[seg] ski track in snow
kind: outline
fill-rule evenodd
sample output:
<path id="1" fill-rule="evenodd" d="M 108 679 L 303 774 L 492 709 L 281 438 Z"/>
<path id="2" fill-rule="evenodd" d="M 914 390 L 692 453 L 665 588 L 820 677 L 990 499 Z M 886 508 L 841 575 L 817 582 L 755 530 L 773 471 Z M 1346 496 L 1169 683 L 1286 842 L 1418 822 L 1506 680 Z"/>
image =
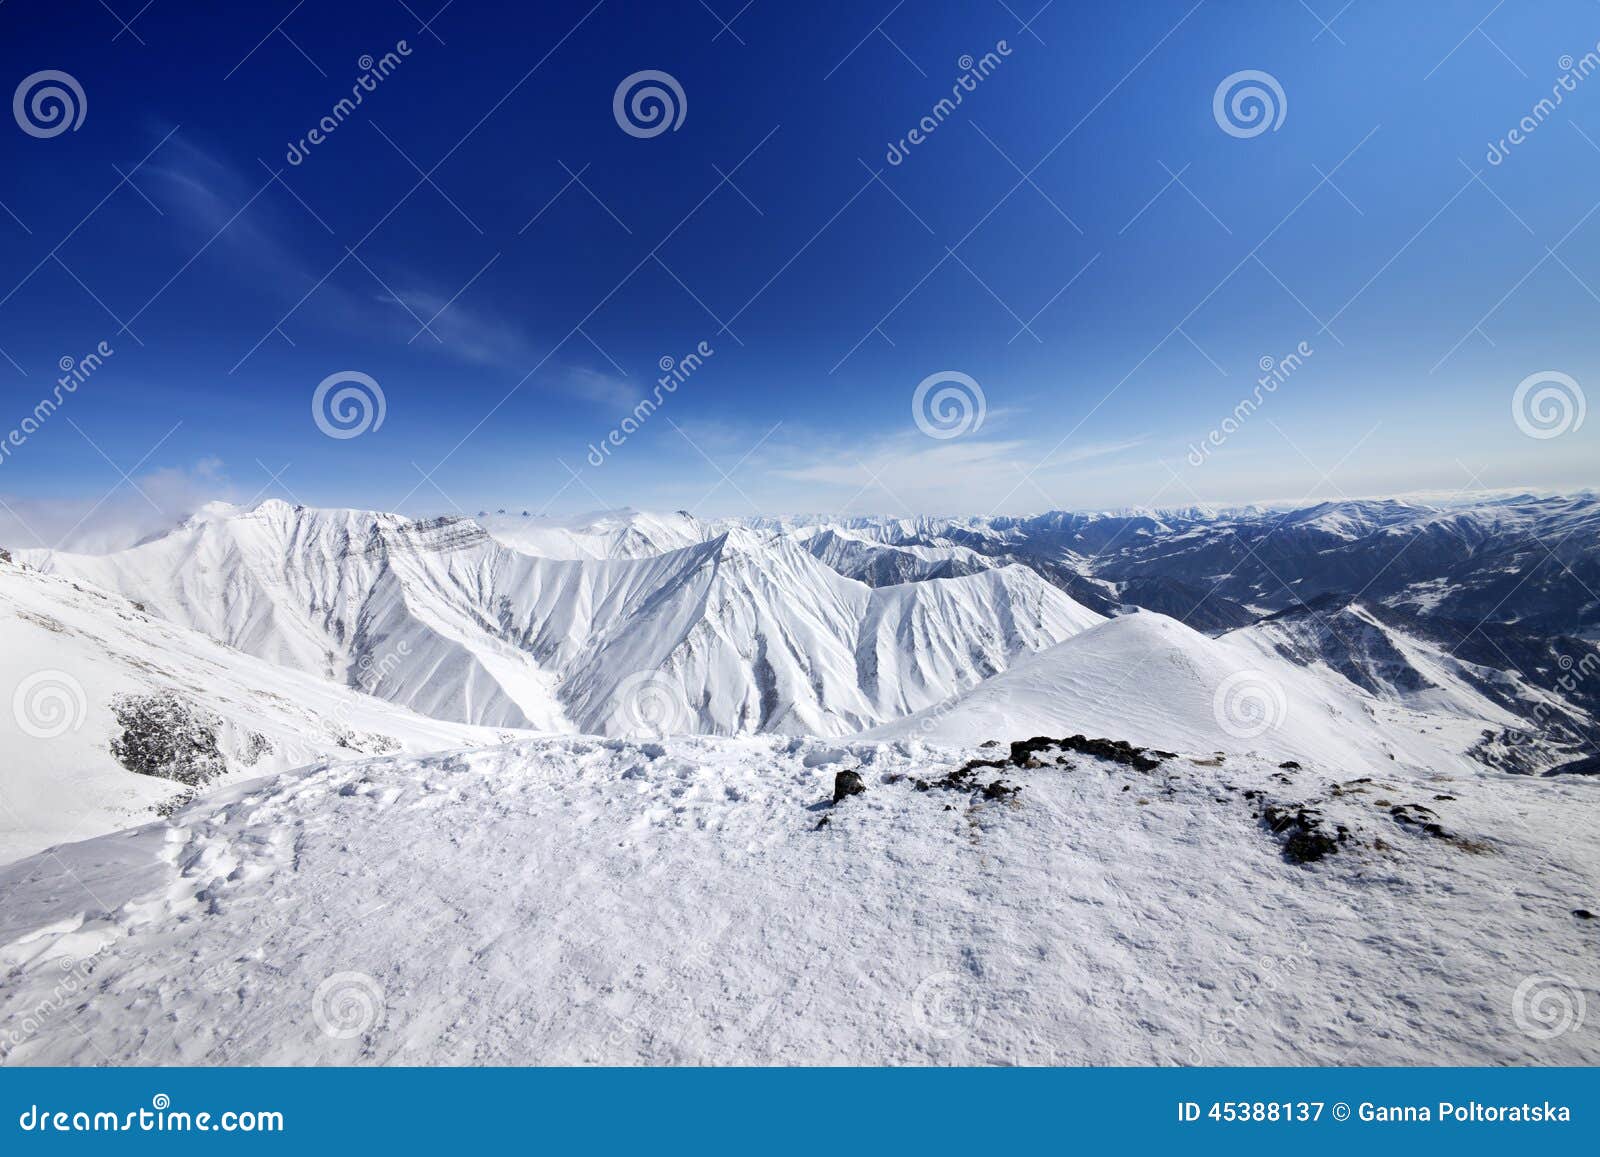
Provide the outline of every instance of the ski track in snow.
<path id="1" fill-rule="evenodd" d="M 1071 768 L 1004 769 L 1022 795 L 998 802 L 912 783 L 993 751 L 798 739 L 684 737 L 656 743 L 558 737 L 421 758 L 397 756 L 313 767 L 219 791 L 160 823 L 53 850 L 0 871 L 0 1043 L 12 1064 L 701 1064 L 754 1063 L 1069 1064 L 1564 1064 L 1600 1062 L 1595 1025 L 1538 1041 L 1516 1023 L 1514 992 L 1525 977 L 1555 975 L 1595 990 L 1595 926 L 1570 915 L 1600 888 L 1592 782 L 1380 769 L 1367 789 L 1329 800 L 1325 770 L 1281 772 L 1261 759 L 1174 757 L 1149 774 L 1077 755 Z M 1252 788 L 1290 802 L 1321 798 L 1329 820 L 1348 823 L 1359 842 L 1314 865 L 1290 865 L 1242 795 Z M 1425 800 L 1450 830 L 1486 845 L 1479 855 L 1401 827 L 1384 804 Z M 868 791 L 827 808 L 835 771 L 859 766 Z M 5 1035 L 32 1015 L 40 1030 L 16 1042 Z M 69 998 L 55 995 L 67 974 L 81 981 Z"/>

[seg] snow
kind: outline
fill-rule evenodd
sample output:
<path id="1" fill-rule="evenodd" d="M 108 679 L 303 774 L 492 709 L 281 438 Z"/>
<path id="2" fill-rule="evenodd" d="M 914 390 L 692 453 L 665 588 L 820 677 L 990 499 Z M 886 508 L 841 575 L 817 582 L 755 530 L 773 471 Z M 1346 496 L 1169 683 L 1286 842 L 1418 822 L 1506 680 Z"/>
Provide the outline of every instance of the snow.
<path id="1" fill-rule="evenodd" d="M 509 547 L 469 519 L 414 521 L 387 513 L 309 510 L 270 500 L 249 511 L 217 511 L 130 550 L 100 557 L 23 551 L 22 561 L 140 600 L 154 614 L 283 667 L 351 683 L 365 662 L 406 650 L 374 694 L 434 718 L 492 727 L 612 734 L 635 729 L 625 691 L 647 676 L 670 690 L 677 730 L 725 734 L 755 731 L 839 735 L 898 718 L 1001 671 L 1019 654 L 1056 643 L 1100 619 L 1027 568 L 1012 566 L 961 577 L 875 590 L 834 572 L 794 541 L 739 528 L 656 553 L 597 558 L 543 557 Z M 566 539 L 633 543 L 648 531 L 671 540 L 662 526 L 687 535 L 683 519 L 645 520 L 637 516 L 566 534 L 561 553 L 582 553 Z"/>
<path id="2" fill-rule="evenodd" d="M 1102 619 L 1029 569 L 992 558 L 1033 534 L 1094 549 L 1100 517 L 1057 512 L 1032 519 L 769 519 L 704 524 L 685 513 L 421 519 L 267 502 L 248 509 L 213 503 L 171 531 L 110 555 L 21 552 L 0 571 L 0 826 L 0 964 L 0 1061 L 22 1064 L 934 1063 L 1568 1064 L 1600 1062 L 1600 1037 L 1530 1028 L 1529 985 L 1556 992 L 1539 1016 L 1599 984 L 1589 911 L 1600 909 L 1599 778 L 1504 775 L 1465 754 L 1492 728 L 1509 744 L 1525 705 L 1577 710 L 1513 674 L 1472 665 L 1351 603 L 1336 614 L 1277 617 L 1214 639 L 1149 610 Z M 1450 535 L 1594 519 L 1593 498 L 1559 508 L 1519 498 L 1481 510 L 1386 502 L 1331 503 L 1300 513 L 1300 524 L 1339 538 L 1440 523 Z M 195 732 L 223 775 L 184 807 L 184 787 L 119 763 L 129 697 L 160 697 L 156 731 Z M 1055 748 L 1012 759 L 1006 741 L 1080 733 L 1159 750 L 1154 770 Z M 1303 810 L 1340 839 L 1327 857 L 1301 863 L 1274 820 Z M 1136 533 L 1188 538 L 1194 511 L 1133 513 Z M 831 805 L 835 773 L 859 771 L 867 792 Z M 971 759 L 1004 761 L 963 786 L 944 777 Z"/>
<path id="3" fill-rule="evenodd" d="M 0 1038 L 11 1064 L 379 1064 L 1080 1063 L 1595 1064 L 1600 1050 L 1592 1031 L 1537 1038 L 1516 993 L 1523 980 L 1596 986 L 1592 933 L 1568 910 L 1599 906 L 1593 782 L 1391 771 L 1335 800 L 1320 766 L 1286 774 L 1259 760 L 1175 757 L 1148 774 L 1088 757 L 998 773 L 1024 790 L 1004 801 L 912 784 L 977 751 L 795 739 L 706 737 L 651 743 L 559 737 L 424 758 L 394 756 L 304 770 L 219 791 L 163 822 L 77 844 L 0 871 L 1 1031 L 43 1007 L 40 1032 Z M 1316 864 L 1288 864 L 1244 791 L 1295 801 L 1315 797 L 1357 840 Z M 1387 802 L 1426 801 L 1461 841 L 1425 837 L 1391 819 Z M 868 791 L 828 808 L 834 771 L 859 767 Z M 51 995 L 69 971 L 82 985 L 58 1023 Z"/>
<path id="4" fill-rule="evenodd" d="M 218 742 L 235 778 L 290 768 L 333 755 L 351 756 L 392 747 L 413 752 L 501 742 L 515 734 L 437 721 L 312 676 L 268 664 L 149 615 L 121 598 L 0 561 L 0 767 L 0 863 L 54 844 L 96 835 L 148 819 L 151 807 L 182 792 L 171 780 L 135 774 L 113 759 L 110 742 L 124 731 L 112 708 L 118 696 L 172 693 L 218 719 Z M 256 751 L 250 736 L 266 739 L 266 750 Z"/>
<path id="5" fill-rule="evenodd" d="M 1158 613 L 1141 611 L 1111 619 L 1056 646 L 1021 659 L 1007 671 L 950 700 L 863 734 L 863 738 L 885 740 L 912 738 L 954 744 L 1078 733 L 1119 738 L 1159 748 L 1196 751 L 1256 752 L 1269 759 L 1313 762 L 1356 775 L 1397 761 L 1413 767 L 1466 767 L 1462 752 L 1478 732 L 1470 725 L 1444 734 L 1431 731 L 1438 721 L 1420 712 L 1389 711 L 1379 720 L 1377 701 L 1341 677 L 1297 667 L 1243 631 L 1215 640 Z"/>
<path id="6" fill-rule="evenodd" d="M 499 542 L 518 551 L 538 557 L 565 560 L 635 558 L 681 549 L 715 536 L 714 530 L 685 513 L 663 515 L 624 510 L 565 519 L 503 513 L 481 515 L 473 520 Z"/>

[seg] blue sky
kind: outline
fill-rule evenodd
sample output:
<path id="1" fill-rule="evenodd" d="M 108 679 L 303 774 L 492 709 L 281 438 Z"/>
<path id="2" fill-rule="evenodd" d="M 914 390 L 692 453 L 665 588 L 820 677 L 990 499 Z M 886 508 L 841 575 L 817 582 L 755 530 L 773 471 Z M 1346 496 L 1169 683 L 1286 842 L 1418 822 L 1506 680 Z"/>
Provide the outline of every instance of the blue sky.
<path id="1" fill-rule="evenodd" d="M 1600 40 L 1600 6 L 1581 0 L 1492 8 L 1491 3 L 1253 2 L 807 4 L 731 0 L 528 4 L 381 0 L 205 6 L 129 0 L 14 0 L 0 8 L 0 77 L 8 92 L 42 69 L 69 73 L 86 97 L 80 127 L 41 138 L 6 119 L 0 135 L 0 440 L 52 392 L 58 364 L 108 343 L 115 354 L 0 461 L 0 500 L 45 537 L 90 503 L 158 520 L 207 495 L 406 510 L 690 508 L 696 512 L 960 513 L 1593 485 L 1600 418 L 1551 438 L 1530 438 L 1513 418 L 1513 392 L 1530 375 L 1557 370 L 1591 394 L 1600 380 L 1600 75 L 1579 80 L 1496 165 L 1485 156 Z M 370 375 L 384 394 L 383 425 L 351 438 L 328 438 L 312 418 L 317 384 L 344 370 Z M 643 69 L 669 73 L 685 96 L 681 125 L 647 138 L 622 131 L 612 108 L 618 83 Z M 966 374 L 983 394 L 983 425 L 951 439 L 924 435 L 911 409 L 918 383 L 943 372 Z M 1225 132 L 1212 99 L 1226 76 L 1267 72 L 1283 92 L 1281 123 L 1254 136 Z M 587 460 L 660 374 L 703 342 L 715 352 L 599 465 Z M 409 52 L 297 165 L 285 155 L 400 40 Z M 885 157 L 964 75 L 963 56 L 999 61 L 897 165 Z M 1234 429 L 1220 430 L 1261 371 L 1304 343 L 1313 352 Z"/>

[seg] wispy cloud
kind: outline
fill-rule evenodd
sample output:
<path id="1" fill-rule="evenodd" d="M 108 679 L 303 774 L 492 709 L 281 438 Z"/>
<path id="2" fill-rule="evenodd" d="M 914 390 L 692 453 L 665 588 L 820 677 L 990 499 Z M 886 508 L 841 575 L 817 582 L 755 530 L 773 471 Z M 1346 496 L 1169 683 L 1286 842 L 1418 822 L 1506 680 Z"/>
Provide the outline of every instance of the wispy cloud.
<path id="1" fill-rule="evenodd" d="M 1011 511 L 1068 505 L 1080 495 L 1079 481 L 1096 473 L 1138 469 L 1118 458 L 1146 443 L 1144 437 L 1071 445 L 1044 459 L 1049 447 L 1024 438 L 960 438 L 942 442 L 917 433 L 844 441 L 837 437 L 793 428 L 770 440 L 746 467 L 740 486 L 775 509 L 889 515 L 980 513 L 995 507 Z M 730 447 L 736 462 L 739 442 L 724 431 L 716 441 Z"/>
<path id="2" fill-rule="evenodd" d="M 256 282 L 280 293 L 287 306 L 314 290 L 286 327 L 314 326 L 330 331 L 376 334 L 469 365 L 523 374 L 549 356 L 548 347 L 541 347 L 519 321 L 472 301 L 473 282 L 445 287 L 436 278 L 365 251 L 347 259 L 338 275 L 327 277 L 326 256 L 343 250 L 333 236 L 314 261 L 301 234 L 317 239 L 323 235 L 323 224 L 271 183 L 269 170 L 239 169 L 214 152 L 176 136 L 158 159 L 145 167 L 150 193 L 190 235 L 195 246 L 208 243 L 228 256 Z"/>
<path id="3" fill-rule="evenodd" d="M 0 545 L 10 550 L 44 548 L 84 553 L 104 553 L 126 548 L 153 534 L 170 529 L 211 501 L 240 501 L 247 498 L 230 482 L 221 459 L 204 458 L 187 467 L 161 468 L 135 477 L 131 486 L 125 483 L 104 496 L 72 499 L 39 498 L 0 494 Z"/>

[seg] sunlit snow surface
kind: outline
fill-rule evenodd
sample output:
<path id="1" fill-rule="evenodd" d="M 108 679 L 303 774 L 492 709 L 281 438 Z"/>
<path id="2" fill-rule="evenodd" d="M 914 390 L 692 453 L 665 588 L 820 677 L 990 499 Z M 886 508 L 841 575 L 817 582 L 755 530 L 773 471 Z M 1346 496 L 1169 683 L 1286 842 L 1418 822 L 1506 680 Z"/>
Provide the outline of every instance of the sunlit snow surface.
<path id="1" fill-rule="evenodd" d="M 0 871 L 0 1026 L 36 1016 L 39 1031 L 7 1046 L 10 1063 L 1221 1063 L 1596 1063 L 1600 1056 L 1592 1026 L 1549 1036 L 1527 983 L 1595 989 L 1594 926 L 1570 913 L 1596 896 L 1600 863 L 1591 784 L 1480 774 L 1377 773 L 1367 788 L 1332 800 L 1321 768 L 1282 773 L 1265 761 L 1176 756 L 1149 773 L 1084 757 L 997 772 L 1022 793 L 995 801 L 912 782 L 941 775 L 976 751 L 765 738 L 683 738 L 658 743 L 559 738 L 421 759 L 397 757 L 318 767 L 226 790 L 161 823 L 60 849 Z M 1294 802 L 1316 798 L 1355 841 L 1318 864 L 1288 864 L 1243 792 Z M 1455 838 L 1438 840 L 1396 824 L 1387 803 L 1426 802 Z M 835 771 L 859 766 L 868 791 L 827 808 Z M 70 1001 L 51 998 L 67 975 L 79 979 Z"/>
<path id="2" fill-rule="evenodd" d="M 1183 553 L 1194 512 L 1100 522 L 1057 514 L 1034 520 L 699 523 L 686 515 L 426 520 L 264 503 L 249 511 L 217 506 L 147 544 L 106 557 L 25 552 L 0 565 L 0 672 L 7 688 L 59 688 L 63 716 L 0 709 L 0 904 L 0 1058 L 11 1063 L 1250 1063 L 1597 1063 L 1597 921 L 1581 916 L 1600 909 L 1599 779 L 1492 771 L 1469 754 L 1490 732 L 1497 755 L 1531 721 L 1582 716 L 1582 707 L 1514 672 L 1473 664 L 1357 604 L 1207 635 L 1152 610 L 1106 618 L 1005 554 L 1012 540 L 1055 541 L 1079 571 L 1128 528 Z M 181 789 L 118 763 L 116 700 L 126 694 L 177 694 L 211 719 L 229 768 L 209 794 L 159 822 Z M 1311 545 L 1424 524 L 1453 542 L 1495 517 L 1362 502 L 1297 518 Z M 970 759 L 1009 761 L 1008 740 L 1081 732 L 1170 751 L 1152 771 L 1051 749 L 948 788 L 939 781 Z M 1297 864 L 1272 819 L 1307 807 L 1345 837 L 1325 859 Z M 1513 751 L 1536 774 L 1574 758 L 1571 737 Z M 1083 572 L 1073 590 L 1110 614 L 1126 610 L 1112 582 Z M 868 790 L 831 806 L 835 773 L 858 769 Z M 642 677 L 668 710 L 644 713 L 626 692 Z M 662 730 L 657 741 L 585 735 Z"/>

